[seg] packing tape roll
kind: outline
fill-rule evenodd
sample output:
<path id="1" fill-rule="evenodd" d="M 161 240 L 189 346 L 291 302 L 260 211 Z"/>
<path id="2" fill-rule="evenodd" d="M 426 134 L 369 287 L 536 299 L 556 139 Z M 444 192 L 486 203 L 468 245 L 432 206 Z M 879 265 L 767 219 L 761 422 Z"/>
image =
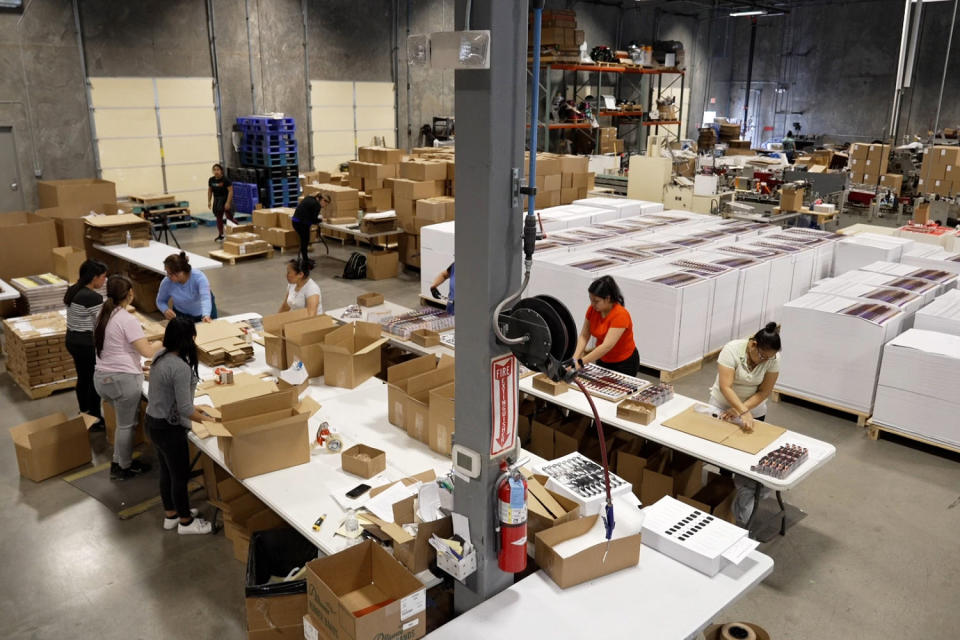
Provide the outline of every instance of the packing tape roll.
<path id="1" fill-rule="evenodd" d="M 741 623 L 734 622 L 723 625 L 720 636 L 722 640 L 757 640 L 756 633 L 750 628 Z"/>

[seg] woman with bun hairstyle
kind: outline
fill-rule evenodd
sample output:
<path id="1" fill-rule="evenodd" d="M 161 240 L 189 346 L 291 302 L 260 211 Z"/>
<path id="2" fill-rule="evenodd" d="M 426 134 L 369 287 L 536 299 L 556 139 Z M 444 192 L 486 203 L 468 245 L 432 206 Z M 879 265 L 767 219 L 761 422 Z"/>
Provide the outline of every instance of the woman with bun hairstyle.
<path id="1" fill-rule="evenodd" d="M 97 393 L 114 408 L 117 423 L 114 441 L 114 452 L 110 472 L 111 479 L 122 480 L 150 470 L 150 465 L 132 459 L 134 433 L 142 392 L 143 377 L 142 358 L 152 358 L 162 345 L 149 342 L 145 336 L 141 323 L 127 309 L 134 299 L 132 283 L 125 276 L 113 275 L 107 280 L 107 297 L 101 309 L 94 331 L 94 342 L 96 353 L 96 364 L 94 382 Z"/>
<path id="2" fill-rule="evenodd" d="M 294 310 L 307 309 L 309 316 L 321 315 L 323 313 L 320 287 L 310 276 L 311 271 L 315 268 L 314 260 L 298 257 L 288 261 L 286 269 L 287 290 L 279 310 L 280 313 Z"/>
<path id="3" fill-rule="evenodd" d="M 104 431 L 104 426 L 101 410 L 101 401 L 94 384 L 94 374 L 96 362 L 96 353 L 94 345 L 94 330 L 104 299 L 97 291 L 103 287 L 107 278 L 107 266 L 101 262 L 94 260 L 85 260 L 80 267 L 78 280 L 68 288 L 63 300 L 67 308 L 67 327 L 65 345 L 73 360 L 77 374 L 76 394 L 80 411 L 99 420 L 91 427 L 89 431 Z"/>
<path id="4" fill-rule="evenodd" d="M 579 368 L 586 364 L 593 362 L 603 367 L 626 375 L 635 376 L 639 368 L 639 356 L 634 340 L 632 318 L 624 306 L 624 298 L 615 280 L 610 276 L 603 276 L 592 282 L 588 289 L 590 305 L 586 313 L 586 320 L 579 336 L 573 358 Z M 587 353 L 586 348 L 591 337 L 595 339 L 596 346 Z"/>
<path id="5" fill-rule="evenodd" d="M 754 419 L 763 420 L 767 412 L 767 400 L 772 392 L 779 375 L 781 342 L 778 323 L 770 322 L 750 338 L 734 340 L 725 345 L 718 357 L 718 375 L 710 390 L 711 402 L 724 411 L 724 419 L 741 423 L 741 428 L 748 432 L 752 431 Z"/>
<path id="6" fill-rule="evenodd" d="M 218 317 L 214 296 L 211 291 L 208 279 L 201 271 L 193 272 L 186 253 L 182 251 L 178 254 L 170 254 L 164 261 L 166 276 L 162 281 L 157 294 L 156 305 L 168 321 L 178 316 L 183 316 L 195 322 L 208 322 Z"/>
<path id="7" fill-rule="evenodd" d="M 774 388 L 779 375 L 781 342 L 779 325 L 771 321 L 750 338 L 734 340 L 725 345 L 718 357 L 718 375 L 710 391 L 710 402 L 724 411 L 721 418 L 738 424 L 744 432 L 753 432 L 755 420 L 764 420 L 767 412 L 767 401 Z M 757 499 L 762 488 L 757 482 L 738 475 L 733 478 L 736 489 L 733 508 L 738 526 L 747 526 L 755 509 Z"/>

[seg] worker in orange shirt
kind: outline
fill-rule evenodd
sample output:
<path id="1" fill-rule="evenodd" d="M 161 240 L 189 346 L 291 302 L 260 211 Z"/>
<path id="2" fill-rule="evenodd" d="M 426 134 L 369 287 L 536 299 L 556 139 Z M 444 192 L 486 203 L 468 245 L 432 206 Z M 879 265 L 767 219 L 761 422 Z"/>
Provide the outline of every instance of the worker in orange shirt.
<path id="1" fill-rule="evenodd" d="M 625 308 L 622 293 L 612 276 L 602 276 L 591 283 L 588 289 L 590 305 L 586 313 L 586 321 L 580 333 L 573 357 L 579 368 L 588 363 L 595 362 L 602 367 L 635 377 L 639 368 L 639 356 L 634 340 L 632 321 L 630 314 Z M 592 350 L 586 352 L 587 344 L 592 336 L 597 344 Z"/>

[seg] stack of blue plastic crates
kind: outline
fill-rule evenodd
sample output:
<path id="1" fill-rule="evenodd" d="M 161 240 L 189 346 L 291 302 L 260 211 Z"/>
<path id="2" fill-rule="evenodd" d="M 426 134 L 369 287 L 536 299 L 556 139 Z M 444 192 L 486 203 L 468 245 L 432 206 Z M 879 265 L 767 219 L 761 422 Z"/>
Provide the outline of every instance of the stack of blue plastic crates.
<path id="1" fill-rule="evenodd" d="M 256 184 L 237 182 L 233 182 L 233 199 L 234 211 L 244 213 L 251 213 L 259 202 L 258 192 L 258 188 Z"/>
<path id="2" fill-rule="evenodd" d="M 263 202 L 270 207 L 287 206 L 295 206 L 300 194 L 298 153 L 295 122 L 293 118 L 241 117 L 236 120 L 243 135 L 240 150 L 240 158 L 242 166 L 259 168 L 259 173 L 265 176 L 259 185 L 263 190 Z"/>

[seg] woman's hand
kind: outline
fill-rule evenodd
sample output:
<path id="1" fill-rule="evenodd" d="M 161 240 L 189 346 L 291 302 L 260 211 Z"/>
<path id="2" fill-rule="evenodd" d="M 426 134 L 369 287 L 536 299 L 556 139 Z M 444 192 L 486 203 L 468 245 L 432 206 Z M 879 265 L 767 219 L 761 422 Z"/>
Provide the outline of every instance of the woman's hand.
<path id="1" fill-rule="evenodd" d="M 751 413 L 749 411 L 740 416 L 741 428 L 744 432 L 748 433 L 752 433 L 754 429 L 754 419 Z"/>
<path id="2" fill-rule="evenodd" d="M 720 419 L 726 421 L 731 422 L 735 422 L 738 420 L 739 414 L 735 408 L 729 408 L 721 414 Z"/>
<path id="3" fill-rule="evenodd" d="M 173 309 L 168 307 L 166 311 L 164 311 L 164 316 L 167 320 L 171 320 L 175 318 L 176 314 L 173 310 Z"/>
<path id="4" fill-rule="evenodd" d="M 205 316 L 202 318 L 202 322 L 207 323 L 213 322 L 210 316 Z"/>

